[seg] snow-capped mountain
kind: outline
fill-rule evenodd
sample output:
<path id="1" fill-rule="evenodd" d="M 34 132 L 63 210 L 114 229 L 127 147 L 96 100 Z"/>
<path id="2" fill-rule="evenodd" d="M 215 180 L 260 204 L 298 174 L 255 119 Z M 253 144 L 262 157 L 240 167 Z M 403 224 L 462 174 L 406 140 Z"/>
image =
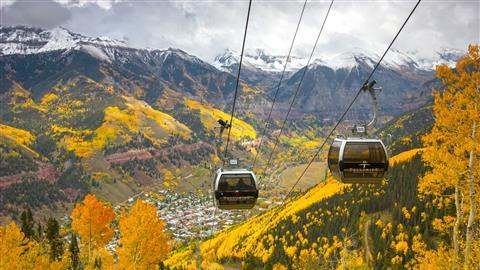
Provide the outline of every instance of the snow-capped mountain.
<path id="1" fill-rule="evenodd" d="M 271 72 L 278 72 L 283 70 L 285 65 L 286 56 L 272 55 L 268 54 L 265 50 L 261 49 L 257 49 L 254 53 L 246 53 L 244 56 L 243 63 L 244 67 L 249 68 L 256 68 L 264 71 Z M 219 69 L 225 71 L 231 71 L 234 66 L 238 65 L 240 57 L 238 52 L 231 50 L 227 49 L 221 54 L 217 56 L 214 60 L 213 65 Z M 306 65 L 307 60 L 308 59 L 294 56 L 290 56 L 286 70 L 288 72 L 297 70 Z"/>
<path id="2" fill-rule="evenodd" d="M 228 96 L 233 90 L 234 76 L 228 73 L 220 71 L 210 64 L 182 50 L 170 48 L 164 50 L 131 48 L 124 42 L 107 38 L 93 38 L 74 33 L 62 28 L 57 28 L 50 30 L 21 26 L 15 27 L 0 27 L 0 80 L 11 80 L 27 87 L 36 87 L 41 82 L 54 84 L 55 80 L 63 76 L 75 76 L 80 75 L 88 77 L 102 83 L 119 85 L 126 91 L 130 92 L 139 91 L 143 92 L 147 101 L 153 101 L 162 96 L 163 91 L 177 92 L 198 98 L 206 99 L 215 104 L 223 105 L 225 101 L 224 96 Z M 3 91 L 8 91 L 13 82 L 0 84 L 0 97 Z"/>
<path id="3" fill-rule="evenodd" d="M 58 27 L 51 30 L 24 26 L 18 26 L 12 27 L 6 26 L 0 26 L 0 55 L 24 55 L 60 51 L 68 52 L 73 50 L 86 52 L 99 60 L 108 62 L 117 61 L 124 62 L 141 60 L 142 61 L 159 64 L 164 62 L 173 55 L 189 62 L 206 65 L 209 65 L 198 58 L 179 49 L 170 48 L 163 50 L 133 48 L 123 41 L 106 37 L 90 37 L 75 33 L 61 27 Z"/>
<path id="4" fill-rule="evenodd" d="M 383 66 L 396 70 L 405 69 L 419 69 L 429 71 L 434 70 L 435 66 L 439 64 L 445 64 L 452 66 L 465 52 L 456 49 L 446 48 L 438 52 L 436 56 L 431 58 L 419 58 L 416 54 L 403 52 L 393 48 L 387 54 L 382 62 Z M 356 48 L 331 56 L 320 56 L 311 62 L 311 66 L 324 66 L 334 70 L 345 69 L 351 69 L 360 65 L 366 65 L 372 68 L 381 57 L 380 50 L 377 52 L 372 49 Z M 244 59 L 244 67 L 252 69 L 253 68 L 268 72 L 279 72 L 283 70 L 286 60 L 286 56 L 270 55 L 263 50 L 257 49 L 255 54 L 245 54 Z M 231 50 L 227 50 L 215 58 L 213 65 L 224 71 L 233 71 L 238 68 L 239 58 L 239 53 Z M 286 70 L 290 72 L 298 70 L 306 65 L 308 59 L 296 56 L 291 56 Z"/>
<path id="5" fill-rule="evenodd" d="M 126 43 L 122 41 L 105 37 L 98 37 L 94 38 L 71 32 L 64 28 L 60 27 L 49 30 L 38 28 L 20 26 L 14 27 L 6 27 L 2 26 L 0 29 L 0 55 L 23 54 L 29 54 L 60 50 L 80 49 L 83 47 L 88 50 L 90 46 L 113 47 L 127 47 Z"/>
<path id="6" fill-rule="evenodd" d="M 165 94 L 179 96 L 183 95 L 201 100 L 206 100 L 221 107 L 227 105 L 234 89 L 239 60 L 239 53 L 229 50 L 218 56 L 212 64 L 178 49 L 159 50 L 134 48 L 130 47 L 124 42 L 107 38 L 93 38 L 73 33 L 63 28 L 58 28 L 51 30 L 19 26 L 21 27 L 0 27 L 0 80 L 12 80 L 11 84 L 5 83 L 0 86 L 0 95 L 14 85 L 13 81 L 39 91 L 46 90 L 43 86 L 47 83 L 54 85 L 56 79 L 81 74 L 102 83 L 119 85 L 123 90 L 136 94 L 141 93 L 146 101 L 154 103 L 163 99 Z M 331 56 L 320 56 L 311 63 L 302 84 L 302 89 L 297 99 L 302 111 L 328 115 L 341 109 L 338 100 L 347 100 L 349 92 L 360 85 L 381 56 L 381 49 L 361 49 L 357 48 Z M 402 102 L 408 98 L 430 92 L 431 87 L 424 87 L 425 83 L 434 79 L 433 67 L 438 63 L 453 63 L 463 52 L 450 49 L 441 50 L 434 59 L 418 58 L 416 54 L 392 49 L 386 56 L 374 78 L 387 90 L 380 98 L 384 107 L 394 115 L 407 109 Z M 285 56 L 272 55 L 261 49 L 251 53 L 246 53 L 241 78 L 246 83 L 264 90 L 261 96 L 255 96 L 249 104 L 261 110 L 277 88 L 279 75 L 285 64 Z M 286 75 L 278 99 L 278 111 L 287 106 L 302 76 L 302 71 L 308 59 L 294 56 L 288 62 Z"/>
<path id="7" fill-rule="evenodd" d="M 330 57 L 322 57 L 314 61 L 313 66 L 325 66 L 334 70 L 345 69 L 351 69 L 363 64 L 371 68 L 373 68 L 381 56 L 372 50 L 368 50 L 359 48 L 355 48 L 349 51 Z M 382 62 L 382 66 L 394 69 L 400 69 L 405 67 L 416 68 L 420 68 L 417 62 L 408 55 L 392 48 L 387 54 Z"/>
<path id="8" fill-rule="evenodd" d="M 417 61 L 423 68 L 427 69 L 434 70 L 437 65 L 445 64 L 451 67 L 454 67 L 457 60 L 467 53 L 464 51 L 452 48 L 441 48 L 440 50 L 435 52 L 435 56 L 433 57 L 427 58 L 419 57 Z"/>

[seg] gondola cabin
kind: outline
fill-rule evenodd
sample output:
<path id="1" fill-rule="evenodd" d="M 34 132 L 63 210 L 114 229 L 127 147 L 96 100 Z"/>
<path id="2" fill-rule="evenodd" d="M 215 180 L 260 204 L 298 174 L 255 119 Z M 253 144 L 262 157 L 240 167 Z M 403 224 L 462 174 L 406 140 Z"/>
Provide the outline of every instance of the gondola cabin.
<path id="1" fill-rule="evenodd" d="M 333 142 L 329 150 L 328 157 L 328 166 L 333 176 L 345 183 L 350 183 L 367 184 L 371 183 L 376 184 L 381 183 L 386 176 L 389 166 L 388 155 L 385 146 L 381 140 L 377 139 L 351 138 L 336 138 Z"/>
<path id="2" fill-rule="evenodd" d="M 214 185 L 214 191 L 216 203 L 219 209 L 249 209 L 253 208 L 258 197 L 258 192 L 255 174 L 252 171 L 241 169 L 228 170 L 224 169 L 219 169 L 216 174 Z"/>

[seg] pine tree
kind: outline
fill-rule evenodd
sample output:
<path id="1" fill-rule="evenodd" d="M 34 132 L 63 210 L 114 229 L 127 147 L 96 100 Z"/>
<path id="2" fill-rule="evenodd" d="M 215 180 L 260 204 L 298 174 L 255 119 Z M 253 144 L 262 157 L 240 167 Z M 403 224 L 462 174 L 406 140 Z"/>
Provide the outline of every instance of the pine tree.
<path id="1" fill-rule="evenodd" d="M 47 225 L 45 233 L 47 241 L 49 245 L 50 249 L 50 260 L 52 261 L 61 259 L 61 258 L 63 254 L 63 242 L 61 236 L 59 232 L 60 228 L 59 224 L 57 220 L 53 218 L 49 218 L 47 222 Z"/>
<path id="2" fill-rule="evenodd" d="M 71 266 L 73 270 L 75 270 L 79 269 L 80 264 L 80 260 L 79 255 L 80 251 L 78 246 L 78 242 L 76 234 L 72 233 L 71 237 L 71 241 L 69 247 L 69 251 L 71 255 Z"/>
<path id="3" fill-rule="evenodd" d="M 35 236 L 34 231 L 34 221 L 32 213 L 30 208 L 27 208 L 22 212 L 21 217 L 21 230 L 25 236 L 25 237 L 29 238 L 33 238 Z"/>
<path id="4" fill-rule="evenodd" d="M 43 228 L 41 224 L 39 223 L 37 223 L 36 235 L 36 239 L 39 243 L 40 242 L 43 240 Z"/>

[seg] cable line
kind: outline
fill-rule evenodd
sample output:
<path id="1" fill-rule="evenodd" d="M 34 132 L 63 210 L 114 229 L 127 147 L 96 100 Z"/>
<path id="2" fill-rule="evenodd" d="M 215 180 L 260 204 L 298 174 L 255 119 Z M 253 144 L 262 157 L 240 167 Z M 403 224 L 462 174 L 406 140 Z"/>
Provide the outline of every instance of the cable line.
<path id="1" fill-rule="evenodd" d="M 326 143 L 338 126 L 343 120 L 346 115 L 359 96 L 362 91 L 364 87 L 369 81 L 390 49 L 393 44 L 416 9 L 421 1 L 422 0 L 418 0 L 416 4 L 413 8 L 408 16 L 396 34 L 379 60 L 376 64 L 364 83 L 357 92 L 354 98 L 350 103 L 347 108 L 343 113 L 340 118 L 331 130 L 320 147 L 297 179 L 295 183 L 282 201 L 282 204 L 279 206 L 283 206 L 286 200 L 290 195 L 295 187 L 299 182 L 313 162 L 314 162 L 315 158 L 319 155 L 323 148 Z M 274 215 L 272 214 L 270 221 L 271 221 Z"/>
<path id="2" fill-rule="evenodd" d="M 235 110 L 236 102 L 241 71 L 242 64 L 245 45 L 246 40 L 249 21 L 252 2 L 252 0 L 249 1 L 249 2 L 246 21 L 243 39 L 242 47 L 240 57 L 239 66 L 237 75 L 236 84 L 234 95 L 234 98 L 232 108 L 228 134 L 226 144 L 224 151 L 224 160 L 227 156 L 228 146 L 229 144 L 232 127 Z"/>
<path id="3" fill-rule="evenodd" d="M 253 168 L 255 166 L 257 159 L 258 156 L 261 151 L 261 148 L 265 134 L 267 130 L 269 121 L 270 121 L 273 110 L 279 91 L 281 85 L 283 81 L 286 70 L 291 54 L 296 38 L 299 28 L 300 24 L 302 20 L 306 5 L 308 0 L 305 0 L 303 5 L 299 19 L 296 28 L 290 47 L 288 52 L 283 70 L 275 92 L 266 122 L 263 131 L 262 130 L 260 141 L 256 149 L 257 150 L 251 167 Z"/>
<path id="4" fill-rule="evenodd" d="M 312 59 L 318 43 L 320 37 L 323 31 L 326 22 L 330 13 L 334 0 L 332 0 L 330 4 L 320 29 L 313 47 L 306 65 L 301 76 L 301 78 L 289 107 L 289 108 L 281 126 L 279 135 L 277 137 L 273 148 L 271 152 L 268 160 L 267 163 L 264 168 L 263 173 L 262 175 L 265 176 L 268 167 L 272 159 L 274 153 L 278 145 L 281 136 L 284 130 L 285 125 L 288 119 L 288 117 L 295 102 L 297 96 L 300 91 L 302 83 L 304 79 L 310 63 Z"/>

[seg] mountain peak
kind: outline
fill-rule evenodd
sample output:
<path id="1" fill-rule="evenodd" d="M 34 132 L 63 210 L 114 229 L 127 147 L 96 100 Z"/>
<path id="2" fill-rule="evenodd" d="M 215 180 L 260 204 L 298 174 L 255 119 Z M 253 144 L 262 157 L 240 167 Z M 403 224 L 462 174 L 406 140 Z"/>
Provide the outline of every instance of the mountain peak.
<path id="1" fill-rule="evenodd" d="M 244 54 L 243 61 L 243 65 L 248 68 L 258 69 L 269 72 L 281 72 L 285 66 L 286 56 L 277 55 L 268 53 L 265 49 L 257 48 L 252 52 L 248 52 Z M 226 49 L 220 54 L 215 57 L 213 65 L 222 70 L 227 71 L 231 70 L 233 66 L 238 65 L 240 58 L 240 54 L 236 51 L 230 49 Z M 306 62 L 304 58 L 294 56 L 290 56 L 286 71 L 295 71 L 305 66 Z"/>
<path id="2" fill-rule="evenodd" d="M 461 50 L 453 48 L 446 47 L 442 47 L 439 51 L 436 51 L 436 53 L 440 58 L 441 59 L 447 61 L 455 61 L 457 60 L 465 54 L 465 52 Z"/>
<path id="3" fill-rule="evenodd" d="M 62 27 L 58 27 L 48 30 L 40 28 L 25 26 L 0 26 L 0 55 L 21 54 L 28 54 L 45 52 L 59 50 L 64 50 L 79 49 L 84 45 L 89 45 L 105 47 L 127 47 L 126 42 L 106 37 L 88 37 L 80 34 L 74 33 Z"/>

